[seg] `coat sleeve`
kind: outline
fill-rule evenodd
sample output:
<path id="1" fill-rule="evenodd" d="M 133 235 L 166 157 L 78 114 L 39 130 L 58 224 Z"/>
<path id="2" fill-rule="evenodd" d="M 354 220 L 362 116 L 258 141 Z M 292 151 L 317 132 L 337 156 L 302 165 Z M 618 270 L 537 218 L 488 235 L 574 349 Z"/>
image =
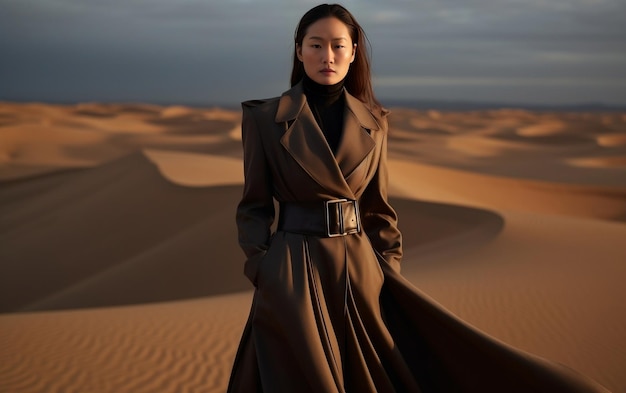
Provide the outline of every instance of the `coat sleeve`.
<path id="1" fill-rule="evenodd" d="M 270 172 L 260 133 L 255 116 L 252 104 L 242 103 L 242 139 L 244 155 L 243 159 L 244 173 L 244 186 L 243 195 L 237 207 L 236 220 L 238 231 L 238 241 L 247 258 L 244 265 L 244 273 L 256 287 L 256 277 L 259 264 L 268 249 L 271 235 L 271 226 L 274 220 L 275 213 L 273 201 L 273 190 Z"/>
<path id="2" fill-rule="evenodd" d="M 376 253 L 388 264 L 396 271 L 400 273 L 400 267 L 402 256 L 402 238 L 401 233 L 397 226 L 398 217 L 395 211 L 389 203 L 387 194 L 388 180 L 387 157 L 387 128 L 386 117 L 383 121 L 385 126 L 383 131 L 384 135 L 382 140 L 380 158 L 376 172 L 360 199 L 360 205 L 362 225 L 373 246 Z"/>

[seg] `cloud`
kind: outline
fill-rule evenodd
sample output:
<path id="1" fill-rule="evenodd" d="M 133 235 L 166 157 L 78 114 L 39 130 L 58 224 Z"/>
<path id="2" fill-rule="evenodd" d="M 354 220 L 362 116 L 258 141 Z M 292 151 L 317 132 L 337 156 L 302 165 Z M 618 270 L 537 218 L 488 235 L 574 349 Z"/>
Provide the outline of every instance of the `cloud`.
<path id="1" fill-rule="evenodd" d="M 4 0 L 0 17 L 0 49 L 4 55 L 0 67 L 0 100 L 15 97 L 64 97 L 71 100 L 68 90 L 77 98 L 92 95 L 95 101 L 103 90 L 110 99 L 130 97 L 147 100 L 157 97 L 213 97 L 217 100 L 240 100 L 246 97 L 277 95 L 286 87 L 291 59 L 293 31 L 301 15 L 319 2 L 278 0 L 261 1 L 169 0 Z M 429 86 L 431 94 L 456 94 L 452 86 L 478 91 L 481 87 L 530 84 L 536 87 L 537 99 L 545 97 L 540 85 L 550 90 L 551 99 L 557 100 L 561 90 L 563 100 L 570 100 L 573 89 L 586 86 L 585 94 L 595 94 L 594 99 L 626 103 L 626 29 L 623 22 L 626 6 L 622 0 L 438 0 L 405 1 L 345 0 L 344 4 L 353 12 L 365 29 L 372 44 L 374 72 L 386 95 L 408 94 L 401 86 Z M 493 91 L 493 100 L 515 99 L 516 89 Z M 523 99 L 533 100 L 530 90 Z"/>
<path id="2" fill-rule="evenodd" d="M 572 86 L 606 86 L 615 87 L 617 86 L 626 87 L 626 80 L 618 81 L 608 78 L 579 78 L 557 77 L 492 77 L 488 76 L 482 77 L 449 77 L 427 76 L 391 76 L 375 77 L 374 81 L 378 87 L 412 87 L 435 86 L 474 86 L 478 87 L 483 86 L 549 86 L 553 87 Z"/>

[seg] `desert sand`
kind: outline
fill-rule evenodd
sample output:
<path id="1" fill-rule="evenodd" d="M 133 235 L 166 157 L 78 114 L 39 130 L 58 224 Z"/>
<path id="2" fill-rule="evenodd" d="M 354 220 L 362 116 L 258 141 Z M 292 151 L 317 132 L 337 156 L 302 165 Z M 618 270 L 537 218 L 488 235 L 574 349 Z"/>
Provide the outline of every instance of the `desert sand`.
<path id="1" fill-rule="evenodd" d="M 138 104 L 83 104 L 77 105 L 0 103 L 0 392 L 224 392 L 234 355 L 250 307 L 252 288 L 242 274 L 243 254 L 237 246 L 234 214 L 242 186 L 240 112 L 220 109 Z M 424 293 L 476 327 L 514 346 L 565 364 L 593 378 L 615 392 L 626 392 L 626 285 L 626 113 L 581 113 L 535 112 L 513 109 L 460 112 L 421 111 L 395 108 L 390 119 L 390 196 L 399 214 L 405 249 L 402 273 Z"/>

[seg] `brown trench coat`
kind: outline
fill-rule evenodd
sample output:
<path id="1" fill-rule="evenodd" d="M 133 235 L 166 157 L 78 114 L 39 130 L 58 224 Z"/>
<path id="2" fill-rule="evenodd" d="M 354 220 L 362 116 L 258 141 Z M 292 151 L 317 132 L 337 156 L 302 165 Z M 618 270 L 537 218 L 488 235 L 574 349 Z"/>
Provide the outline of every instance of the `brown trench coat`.
<path id="1" fill-rule="evenodd" d="M 601 387 L 568 369 L 518 351 L 472 328 L 439 306 L 400 276 L 401 240 L 396 214 L 387 201 L 387 115 L 374 116 L 364 104 L 346 92 L 343 137 L 336 154 L 332 153 L 307 103 L 300 83 L 278 98 L 244 102 L 242 128 L 245 182 L 243 196 L 237 211 L 239 242 L 247 257 L 243 271 L 256 287 L 249 319 L 244 330 L 230 379 L 228 392 L 306 393 L 357 392 L 582 392 L 603 391 Z M 363 231 L 357 234 L 327 238 L 270 230 L 275 217 L 273 198 L 281 202 L 323 201 L 343 198 L 359 200 Z"/>

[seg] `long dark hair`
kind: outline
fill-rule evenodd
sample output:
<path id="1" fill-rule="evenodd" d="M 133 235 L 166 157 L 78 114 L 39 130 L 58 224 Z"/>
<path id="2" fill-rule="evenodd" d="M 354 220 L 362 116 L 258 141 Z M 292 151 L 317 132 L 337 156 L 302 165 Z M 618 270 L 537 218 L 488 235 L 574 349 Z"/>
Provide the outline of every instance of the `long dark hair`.
<path id="1" fill-rule="evenodd" d="M 302 45 L 304 37 L 310 25 L 323 18 L 333 17 L 339 20 L 347 26 L 353 43 L 357 44 L 355 59 L 351 64 L 344 83 L 344 86 L 348 92 L 369 106 L 371 110 L 378 109 L 382 109 L 381 105 L 375 97 L 372 86 L 371 79 L 371 72 L 368 52 L 366 46 L 367 38 L 362 28 L 351 13 L 345 8 L 338 4 L 322 4 L 313 8 L 304 14 L 299 23 L 295 32 L 294 38 L 295 44 L 293 58 L 293 64 L 291 76 L 291 87 L 300 82 L 304 76 L 305 72 L 303 64 L 298 58 L 297 53 L 297 47 Z"/>

